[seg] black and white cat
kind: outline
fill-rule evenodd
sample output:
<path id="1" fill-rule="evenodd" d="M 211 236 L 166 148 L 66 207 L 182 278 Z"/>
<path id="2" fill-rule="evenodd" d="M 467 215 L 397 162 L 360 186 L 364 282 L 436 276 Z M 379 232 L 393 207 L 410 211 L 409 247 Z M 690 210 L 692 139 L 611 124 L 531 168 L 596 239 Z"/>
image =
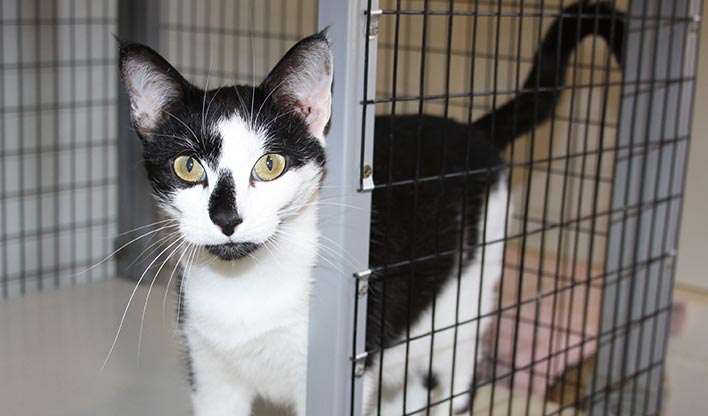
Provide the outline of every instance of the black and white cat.
<path id="1" fill-rule="evenodd" d="M 325 129 L 329 121 L 333 72 L 330 45 L 323 32 L 301 40 L 283 57 L 259 87 L 237 86 L 204 91 L 190 84 L 164 59 L 145 45 L 123 44 L 120 49 L 120 73 L 130 99 L 132 122 L 143 144 L 145 164 L 159 207 L 178 225 L 179 239 L 174 243 L 182 265 L 180 323 L 189 357 L 195 415 L 249 416 L 255 396 L 291 406 L 297 416 L 305 415 L 308 311 L 319 237 L 317 196 L 325 173 Z M 470 126 L 434 117 L 401 116 L 376 120 L 374 180 L 383 183 L 469 171 L 474 173 L 376 190 L 373 195 L 371 249 L 371 268 L 415 258 L 429 259 L 374 275 L 368 308 L 367 349 L 373 352 L 405 339 L 410 321 L 410 335 L 430 331 L 434 303 L 436 329 L 492 311 L 494 286 L 500 274 L 507 201 L 506 182 L 498 150 L 549 117 L 559 92 L 548 88 L 563 83 L 563 71 L 579 39 L 594 32 L 612 42 L 613 53 L 621 57 L 622 18 L 607 5 L 568 7 L 564 14 L 584 13 L 585 19 L 566 18 L 561 29 L 557 21 L 548 32 L 524 89 L 539 90 L 520 94 L 515 100 Z M 468 408 L 477 339 L 482 330 L 475 322 L 435 335 L 433 366 L 429 370 L 430 338 L 409 343 L 406 412 L 424 407 L 430 390 L 433 400 L 462 392 L 453 404 L 456 411 Z M 381 402 L 381 415 L 401 414 L 406 346 L 397 346 L 369 356 L 365 382 L 367 412 L 373 413 Z M 452 344 L 457 344 L 453 385 Z M 378 366 L 383 368 L 382 386 L 378 386 Z M 436 410 L 446 415 L 450 404 Z M 439 147 L 447 148 L 444 159 Z M 434 255 L 452 251 L 454 255 Z"/>

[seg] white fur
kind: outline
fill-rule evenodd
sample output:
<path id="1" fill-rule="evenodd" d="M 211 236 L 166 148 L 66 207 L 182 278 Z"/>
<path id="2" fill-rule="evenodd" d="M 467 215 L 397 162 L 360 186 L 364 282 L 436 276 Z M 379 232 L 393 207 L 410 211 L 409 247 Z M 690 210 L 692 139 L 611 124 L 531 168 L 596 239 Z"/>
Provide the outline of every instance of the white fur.
<path id="1" fill-rule="evenodd" d="M 502 269 L 504 226 L 507 213 L 507 190 L 504 178 L 489 195 L 485 242 L 489 242 L 484 249 L 484 265 L 481 261 L 482 249 L 478 249 L 472 262 L 463 267 L 459 286 L 459 314 L 456 322 L 471 321 L 457 327 L 457 339 L 455 351 L 455 328 L 450 328 L 434 334 L 432 371 L 437 375 L 439 386 L 431 392 L 430 403 L 451 397 L 451 392 L 457 396 L 453 402 L 453 411 L 465 408 L 468 404 L 468 395 L 463 393 L 469 390 L 476 365 L 475 358 L 482 358 L 482 351 L 477 352 L 477 317 L 487 315 L 495 305 L 494 288 L 501 275 Z M 428 374 L 431 350 L 431 336 L 424 336 L 409 342 L 409 355 L 406 406 L 404 411 L 403 404 L 406 346 L 402 344 L 384 351 L 383 364 L 381 415 L 388 416 L 408 414 L 425 408 L 428 402 L 428 390 L 424 388 L 423 381 Z M 457 266 L 455 270 L 436 297 L 434 329 L 454 327 L 458 293 Z M 377 354 L 374 365 L 365 372 L 364 387 L 364 408 L 368 414 L 377 414 L 379 368 L 381 356 Z M 411 324 L 410 336 L 414 337 L 429 333 L 432 329 L 432 306 L 421 317 L 417 322 Z M 430 415 L 450 415 L 450 402 L 446 401 L 432 408 Z M 479 331 L 480 336 L 493 319 L 489 317 L 481 320 Z M 455 377 L 452 382 L 453 352 L 455 352 Z M 484 228 L 483 217 L 479 226 L 480 238 Z M 480 287 L 482 291 L 481 306 L 479 294 Z"/>
<path id="2" fill-rule="evenodd" d="M 190 354 L 195 385 L 193 404 L 196 416 L 213 415 L 245 416 L 250 414 L 251 401 L 258 395 L 279 403 L 291 405 L 299 415 L 304 415 L 309 295 L 317 253 L 317 207 L 314 203 L 321 173 L 319 169 L 311 165 L 289 170 L 279 178 L 270 182 L 250 182 L 251 168 L 264 152 L 262 132 L 250 130 L 242 119 L 235 117 L 219 123 L 217 127 L 223 138 L 221 159 L 217 167 L 206 167 L 209 187 L 196 186 L 176 192 L 171 205 L 163 207 L 174 217 L 179 218 L 180 234 L 191 243 L 199 245 L 233 242 L 250 242 L 265 243 L 264 247 L 237 261 L 222 261 L 203 251 L 195 257 L 183 259 L 186 315 L 182 328 Z M 226 168 L 233 172 L 237 205 L 243 221 L 229 238 L 208 217 L 208 201 L 215 185 L 217 172 Z"/>

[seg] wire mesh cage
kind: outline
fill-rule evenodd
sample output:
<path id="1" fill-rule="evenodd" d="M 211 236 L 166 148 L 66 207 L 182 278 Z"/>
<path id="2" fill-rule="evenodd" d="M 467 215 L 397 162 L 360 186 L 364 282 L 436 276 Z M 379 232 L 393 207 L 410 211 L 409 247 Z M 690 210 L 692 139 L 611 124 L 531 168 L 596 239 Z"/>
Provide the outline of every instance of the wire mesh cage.
<path id="1" fill-rule="evenodd" d="M 381 221 L 382 234 L 371 236 L 371 270 L 368 312 L 387 322 L 386 308 L 405 308 L 409 318 L 394 336 L 375 322 L 367 328 L 381 331 L 355 347 L 352 356 L 373 361 L 376 391 L 368 409 L 373 414 L 451 414 L 466 395 L 473 399 L 467 408 L 473 414 L 654 414 L 660 411 L 661 373 L 671 295 L 671 281 L 681 189 L 688 123 L 684 117 L 692 96 L 678 84 L 691 85 L 693 61 L 685 56 L 696 5 L 685 2 L 612 2 L 611 7 L 625 11 L 600 14 L 587 3 L 586 10 L 568 8 L 569 2 L 526 2 L 383 1 L 368 5 L 367 15 L 375 19 L 378 41 L 375 94 L 364 91 L 363 105 L 377 114 L 375 134 L 362 139 L 388 142 L 385 146 L 374 145 L 374 167 L 372 221 Z M 503 231 L 496 235 L 480 224 L 479 241 L 466 245 L 465 221 L 474 221 L 474 216 L 448 208 L 449 200 L 463 200 L 474 184 L 492 173 L 468 155 L 467 166 L 458 161 L 452 131 L 438 126 L 435 146 L 428 145 L 429 114 L 481 127 L 486 115 L 503 117 L 504 104 L 527 91 L 549 89 L 563 93 L 547 124 L 540 122 L 502 150 L 509 194 L 505 210 L 494 206 L 489 188 L 478 192 L 484 200 L 481 224 L 490 224 L 495 216 L 503 215 Z M 553 27 L 580 44 L 567 68 L 555 67 L 568 75 L 549 84 L 526 74 L 544 59 L 557 63 L 552 54 L 538 52 Z M 451 229 L 427 231 L 426 220 L 454 215 L 460 217 L 454 230 L 460 238 L 455 243 L 441 235 Z M 622 37 L 625 29 L 615 28 L 601 40 L 602 25 L 617 20 L 626 25 L 624 55 L 612 59 L 613 36 Z M 421 283 L 426 274 L 457 274 L 456 288 Z M 513 107 L 520 125 L 525 111 L 542 120 L 540 104 Z M 416 247 L 396 247 L 397 233 L 405 233 Z M 594 27 L 587 39 L 576 29 L 594 18 Z M 400 114 L 415 114 L 412 130 L 394 125 L 406 123 Z M 466 257 L 478 256 L 483 266 L 469 270 Z M 408 291 L 401 306 L 388 292 Z M 475 289 L 465 287 L 462 278 L 472 272 Z M 495 293 L 494 305 L 485 304 L 484 293 Z M 407 229 L 399 229 L 398 216 L 407 216 Z M 472 365 L 457 362 L 466 354 L 473 355 Z M 558 57 L 567 43 L 560 39 L 555 46 Z M 424 313 L 419 310 L 426 297 L 429 303 Z M 465 312 L 465 302 L 478 309 Z M 435 241 L 427 246 L 420 238 Z"/>
<path id="2" fill-rule="evenodd" d="M 2 297 L 7 297 L 74 282 L 94 279 L 111 274 L 112 262 L 107 262 L 84 274 L 79 272 L 100 261 L 111 249 L 113 243 L 109 237 L 116 233 L 117 211 L 116 194 L 117 80 L 111 34 L 117 27 L 116 3 L 112 1 L 90 2 L 38 2 L 3 1 L 0 9 L 2 25 L 0 92 L 2 101 L 0 108 L 2 131 L 1 230 Z"/>
<path id="3" fill-rule="evenodd" d="M 700 0 L 575 2 L 559 0 L 330 0 L 284 0 L 14 1 L 1 2 L 0 77 L 0 267 L 3 298 L 119 275 L 141 281 L 146 272 L 133 266 L 162 240 L 133 245 L 132 231 L 158 219 L 141 165 L 140 145 L 130 125 L 127 99 L 118 93 L 117 46 L 112 36 L 151 44 L 193 84 L 206 90 L 234 84 L 258 85 L 294 42 L 328 27 L 335 65 L 331 124 L 327 141 L 328 176 L 321 190 L 321 254 L 311 298 L 307 390 L 309 415 L 585 414 L 660 414 L 673 282 L 694 90 Z"/>
<path id="4" fill-rule="evenodd" d="M 287 1 L 268 1 L 262 2 L 245 0 L 234 2 L 211 0 L 199 2 L 173 1 L 161 1 L 160 44 L 167 58 L 177 66 L 191 81 L 200 86 L 211 85 L 258 84 L 286 51 L 299 40 L 316 31 L 317 2 L 309 0 Z"/>

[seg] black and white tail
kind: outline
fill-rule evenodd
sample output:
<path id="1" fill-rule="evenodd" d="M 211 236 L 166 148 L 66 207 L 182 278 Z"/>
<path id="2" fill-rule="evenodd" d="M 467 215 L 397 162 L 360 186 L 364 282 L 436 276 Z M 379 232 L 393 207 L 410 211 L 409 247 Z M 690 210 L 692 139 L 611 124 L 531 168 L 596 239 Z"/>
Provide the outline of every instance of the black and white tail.
<path id="1" fill-rule="evenodd" d="M 554 22 L 547 32 L 540 47 L 534 57 L 534 65 L 515 99 L 505 104 L 476 121 L 472 126 L 485 133 L 495 144 L 501 150 L 518 137 L 528 132 L 537 125 L 550 118 L 564 84 L 566 71 L 572 52 L 586 36 L 595 35 L 602 37 L 608 44 L 612 53 L 621 65 L 623 58 L 623 43 L 625 28 L 624 21 L 625 15 L 615 9 L 607 2 L 601 2 L 594 4 L 580 3 L 565 8 L 562 12 L 562 17 Z"/>

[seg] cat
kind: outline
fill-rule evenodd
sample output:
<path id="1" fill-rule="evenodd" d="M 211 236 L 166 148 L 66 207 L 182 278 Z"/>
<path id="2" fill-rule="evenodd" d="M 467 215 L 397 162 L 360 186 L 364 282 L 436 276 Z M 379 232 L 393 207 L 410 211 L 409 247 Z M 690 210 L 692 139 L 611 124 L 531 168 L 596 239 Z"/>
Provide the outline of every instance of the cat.
<path id="1" fill-rule="evenodd" d="M 477 361 L 483 357 L 482 345 L 478 340 L 492 321 L 496 297 L 495 287 L 501 275 L 508 209 L 508 182 L 500 152 L 516 139 L 550 118 L 558 100 L 571 54 L 582 39 L 594 34 L 603 38 L 617 61 L 621 63 L 624 37 L 624 15 L 604 1 L 593 5 L 582 3 L 563 8 L 565 19 L 552 22 L 533 60 L 533 64 L 518 96 L 469 125 L 440 117 L 412 115 L 378 116 L 375 121 L 374 161 L 373 166 L 374 183 L 384 185 L 373 190 L 370 242 L 370 266 L 376 272 L 370 279 L 371 293 L 368 298 L 366 343 L 367 363 L 364 386 L 365 408 L 369 414 L 391 415 L 412 414 L 440 401 L 430 414 L 464 413 L 469 410 L 474 393 L 473 380 Z"/>
<path id="2" fill-rule="evenodd" d="M 290 49 L 258 86 L 233 86 L 204 91 L 189 83 L 172 65 L 149 47 L 134 43 L 120 44 L 120 75 L 130 102 L 131 122 L 143 145 L 144 163 L 158 207 L 171 219 L 179 237 L 167 247 L 178 254 L 182 268 L 178 316 L 188 358 L 194 413 L 198 416 L 218 415 L 249 416 L 255 396 L 290 406 L 297 416 L 305 415 L 308 313 L 318 242 L 318 194 L 326 171 L 325 135 L 330 116 L 333 73 L 331 46 L 324 31 L 305 38 Z M 386 348 L 383 360 L 377 350 L 403 339 L 409 321 L 412 335 L 427 328 L 434 308 L 436 323 L 488 313 L 493 307 L 494 284 L 501 272 L 501 242 L 485 246 L 482 265 L 480 249 L 465 253 L 457 248 L 503 238 L 507 191 L 499 149 L 550 116 L 559 92 L 521 92 L 515 100 L 469 126 L 433 116 L 377 117 L 375 129 L 374 181 L 380 183 L 435 176 L 441 173 L 471 171 L 480 173 L 373 191 L 370 260 L 374 272 L 368 306 L 367 348 L 370 352 L 364 381 L 366 414 L 376 411 L 377 391 L 383 391 L 381 415 L 402 413 L 404 346 Z M 432 371 L 428 371 L 430 341 L 410 343 L 407 411 L 424 405 L 429 394 L 437 396 L 470 389 L 475 367 L 474 350 L 479 331 L 471 325 L 458 327 L 456 337 L 436 333 Z M 593 18 L 576 26 L 568 18 L 562 29 L 561 53 L 556 56 L 560 31 L 556 21 L 541 45 L 542 66 L 534 66 L 524 89 L 562 85 L 562 73 L 579 38 L 593 33 Z M 452 256 L 434 256 L 411 270 L 381 266 L 439 252 L 454 251 Z M 595 9 L 588 6 L 570 6 L 564 13 L 612 15 L 612 9 L 603 3 Z M 612 50 L 621 57 L 621 16 L 618 12 Z M 451 388 L 451 344 L 457 342 L 455 388 Z M 466 411 L 472 395 L 462 394 L 454 402 L 455 411 Z M 609 20 L 598 20 L 597 33 L 610 40 Z M 443 141 L 448 150 L 444 165 L 438 156 Z M 383 386 L 378 386 L 378 365 L 384 368 Z M 418 147 L 406 144 L 420 136 Z M 485 277 L 481 286 L 479 276 L 483 269 Z"/>

